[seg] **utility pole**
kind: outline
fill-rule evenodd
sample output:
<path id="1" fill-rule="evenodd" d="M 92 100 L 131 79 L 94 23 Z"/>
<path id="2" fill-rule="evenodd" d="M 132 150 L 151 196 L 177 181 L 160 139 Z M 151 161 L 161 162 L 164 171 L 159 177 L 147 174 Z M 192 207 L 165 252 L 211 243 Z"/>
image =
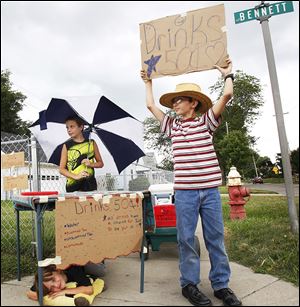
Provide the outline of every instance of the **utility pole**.
<path id="1" fill-rule="evenodd" d="M 253 161 L 256 174 L 256 177 L 258 177 L 258 173 L 255 160 L 253 153 L 252 156 Z"/>
<path id="2" fill-rule="evenodd" d="M 290 219 L 292 232 L 298 235 L 299 231 L 299 226 L 296 208 L 294 198 L 294 192 L 290 160 L 289 153 L 288 143 L 285 129 L 283 113 L 280 94 L 276 68 L 270 32 L 268 23 L 271 16 L 267 15 L 268 16 L 262 16 L 257 18 L 261 24 L 266 53 L 271 85 L 273 98 L 276 117 L 278 133 L 279 137 L 282 159 L 286 192 L 288 200 L 288 208 Z M 269 7 L 270 4 L 264 2 L 266 1 L 261 1 L 261 4 L 255 7 L 255 9 L 259 9 Z"/>

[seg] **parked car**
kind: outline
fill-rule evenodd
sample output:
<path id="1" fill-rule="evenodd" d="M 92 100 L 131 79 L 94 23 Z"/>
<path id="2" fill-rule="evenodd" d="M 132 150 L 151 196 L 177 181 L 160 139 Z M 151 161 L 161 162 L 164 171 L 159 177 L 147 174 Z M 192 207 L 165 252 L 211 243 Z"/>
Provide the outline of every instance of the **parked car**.
<path id="1" fill-rule="evenodd" d="M 262 177 L 256 177 L 252 179 L 252 183 L 255 184 L 263 184 L 263 180 Z"/>

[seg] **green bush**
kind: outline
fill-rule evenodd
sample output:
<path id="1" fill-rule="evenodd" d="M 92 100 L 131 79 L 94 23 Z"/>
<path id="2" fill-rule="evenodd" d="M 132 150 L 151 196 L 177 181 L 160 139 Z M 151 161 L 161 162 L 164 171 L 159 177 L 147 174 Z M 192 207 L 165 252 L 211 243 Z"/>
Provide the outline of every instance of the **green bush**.
<path id="1" fill-rule="evenodd" d="M 140 176 L 142 177 L 138 177 L 130 181 L 129 182 L 129 190 L 132 191 L 140 191 L 147 190 L 149 188 L 150 184 L 148 179 L 146 178 L 148 177 Z"/>

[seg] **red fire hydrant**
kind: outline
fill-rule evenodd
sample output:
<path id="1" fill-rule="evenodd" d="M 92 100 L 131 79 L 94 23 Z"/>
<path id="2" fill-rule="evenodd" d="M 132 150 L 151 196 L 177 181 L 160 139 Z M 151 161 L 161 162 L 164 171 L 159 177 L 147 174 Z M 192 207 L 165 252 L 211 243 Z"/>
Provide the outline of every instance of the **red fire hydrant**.
<path id="1" fill-rule="evenodd" d="M 236 169 L 236 167 L 231 167 L 228 176 L 227 175 L 228 181 L 229 202 L 230 208 L 230 218 L 231 220 L 238 219 L 245 219 L 246 217 L 246 212 L 244 206 L 249 199 L 250 199 L 250 192 L 249 188 L 243 187 L 241 181 L 241 177 L 239 173 Z M 248 199 L 244 200 L 244 197 L 249 197 Z"/>

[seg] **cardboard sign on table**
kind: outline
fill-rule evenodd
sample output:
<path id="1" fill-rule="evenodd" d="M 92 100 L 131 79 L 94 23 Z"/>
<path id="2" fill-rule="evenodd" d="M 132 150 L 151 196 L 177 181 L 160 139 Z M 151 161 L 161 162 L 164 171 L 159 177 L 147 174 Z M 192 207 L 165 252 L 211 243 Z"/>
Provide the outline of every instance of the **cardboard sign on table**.
<path id="1" fill-rule="evenodd" d="M 56 233 L 56 255 L 61 257 L 61 262 L 60 268 L 64 268 L 71 264 L 83 265 L 90 261 L 98 263 L 107 258 L 112 259 L 122 255 L 125 256 L 133 252 L 139 252 L 141 248 L 143 233 L 142 208 L 142 198 L 137 194 L 132 194 L 125 196 L 105 196 L 97 200 L 91 197 L 85 199 L 75 198 L 67 198 L 57 201 L 55 213 Z"/>

